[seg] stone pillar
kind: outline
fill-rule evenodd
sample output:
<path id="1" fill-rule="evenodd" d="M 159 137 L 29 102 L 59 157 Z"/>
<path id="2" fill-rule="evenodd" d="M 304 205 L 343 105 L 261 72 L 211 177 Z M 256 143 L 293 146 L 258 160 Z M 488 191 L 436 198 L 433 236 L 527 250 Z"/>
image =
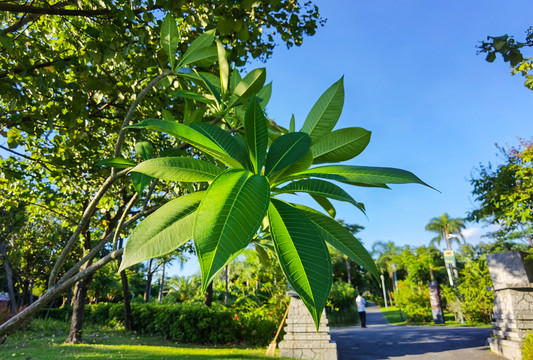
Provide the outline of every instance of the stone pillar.
<path id="1" fill-rule="evenodd" d="M 301 299 L 293 292 L 288 292 L 291 297 L 289 311 L 286 323 L 284 340 L 279 343 L 280 357 L 286 357 L 298 359 L 337 360 L 337 350 L 336 343 L 330 341 L 329 329 L 324 310 L 322 314 L 318 333 L 312 317 Z"/>
<path id="2" fill-rule="evenodd" d="M 523 339 L 527 336 L 527 332 L 533 329 L 533 262 L 525 260 L 526 253 L 518 251 L 506 253 L 493 254 L 486 256 L 493 283 L 494 297 L 493 320 L 493 337 L 488 339 L 491 351 L 512 360 L 522 360 L 522 353 Z"/>

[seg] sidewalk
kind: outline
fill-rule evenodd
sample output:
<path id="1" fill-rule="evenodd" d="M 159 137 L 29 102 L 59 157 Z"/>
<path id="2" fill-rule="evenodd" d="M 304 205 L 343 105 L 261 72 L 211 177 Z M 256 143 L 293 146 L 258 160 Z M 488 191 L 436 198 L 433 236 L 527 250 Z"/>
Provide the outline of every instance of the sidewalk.
<path id="1" fill-rule="evenodd" d="M 362 328 L 358 326 L 331 329 L 331 336 L 333 341 L 337 342 L 338 360 L 380 360 L 384 359 L 415 360 L 447 360 L 451 359 L 466 360 L 506 360 L 500 356 L 490 353 L 487 349 L 487 339 L 491 333 L 491 328 L 461 327 L 412 326 L 394 325 L 388 324 L 379 307 L 375 304 L 369 303 L 367 307 L 367 328 Z"/>

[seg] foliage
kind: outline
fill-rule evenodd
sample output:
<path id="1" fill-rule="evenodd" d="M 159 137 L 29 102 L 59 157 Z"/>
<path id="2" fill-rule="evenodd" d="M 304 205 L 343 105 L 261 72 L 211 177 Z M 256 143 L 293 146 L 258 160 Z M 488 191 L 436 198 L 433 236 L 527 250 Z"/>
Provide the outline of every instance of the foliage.
<path id="1" fill-rule="evenodd" d="M 519 74 L 525 77 L 525 81 L 524 85 L 531 90 L 533 90 L 533 77 L 530 73 L 533 68 L 533 57 L 527 58 L 523 52 L 529 47 L 533 46 L 533 27 L 530 27 L 526 32 L 525 42 L 516 41 L 513 36 L 507 34 L 500 36 L 488 36 L 487 41 L 483 41 L 479 47 L 479 53 L 487 53 L 486 61 L 491 62 L 495 61 L 497 54 L 500 54 L 505 62 L 509 62 L 512 69 L 512 75 Z"/>
<path id="2" fill-rule="evenodd" d="M 398 290 L 392 294 L 394 300 L 397 306 L 407 317 L 407 322 L 425 323 L 433 320 L 429 296 L 429 290 L 427 285 L 417 284 L 405 280 L 405 281 L 398 281 Z"/>
<path id="3" fill-rule="evenodd" d="M 492 286 L 492 282 L 486 261 L 487 260 L 481 259 L 477 261 L 467 261 L 464 269 L 460 272 L 459 282 L 457 287 L 461 298 L 461 307 L 465 321 L 471 324 L 481 323 L 490 324 L 492 320 L 492 314 L 494 302 L 494 292 L 486 289 Z M 455 295 L 451 289 L 446 289 L 443 293 L 449 310 L 454 313 L 458 312 Z"/>
<path id="4" fill-rule="evenodd" d="M 199 259 L 204 290 L 218 272 L 236 257 L 253 241 L 269 237 L 288 282 L 297 291 L 313 317 L 317 326 L 332 283 L 331 265 L 326 242 L 340 250 L 378 277 L 374 262 L 361 244 L 349 231 L 328 216 L 307 207 L 291 204 L 275 198 L 277 194 L 302 192 L 312 194 L 322 205 L 329 198 L 348 202 L 364 211 L 363 206 L 337 185 L 320 179 L 333 180 L 360 186 L 385 187 L 389 184 L 417 183 L 426 185 L 412 173 L 399 169 L 359 166 L 331 165 L 309 168 L 313 163 L 338 162 L 351 159 L 363 151 L 369 140 L 368 131 L 358 128 L 332 130 L 340 117 L 344 101 L 344 92 L 342 79 L 333 84 L 314 105 L 299 132 L 274 129 L 263 113 L 268 97 L 256 97 L 254 93 L 265 94 L 263 69 L 254 70 L 243 79 L 237 73 L 221 70 L 219 77 L 209 81 L 205 76 L 193 77 L 193 82 L 206 85 L 211 97 L 194 95 L 214 111 L 219 119 L 227 124 L 237 134 L 233 135 L 207 122 L 193 122 L 185 125 L 170 119 L 146 119 L 128 128 L 160 131 L 201 151 L 204 159 L 172 156 L 145 160 L 133 168 L 132 172 L 159 179 L 184 183 L 209 183 L 207 190 L 194 192 L 174 199 L 143 221 L 133 232 L 126 245 L 121 269 L 143 260 L 163 254 L 182 245 L 192 238 Z M 210 43 L 209 34 L 204 34 L 191 45 L 190 51 L 194 54 Z M 225 57 L 223 49 L 219 48 L 219 58 L 222 63 Z M 360 134 L 358 142 L 351 141 L 355 133 Z M 175 67 L 185 66 L 180 62 Z"/>
<path id="5" fill-rule="evenodd" d="M 132 316 L 134 328 L 138 333 L 162 336 L 181 343 L 208 344 L 224 344 L 228 342 L 245 342 L 251 345 L 267 345 L 274 336 L 281 319 L 276 313 L 262 309 L 258 311 L 239 311 L 219 305 L 208 307 L 202 304 L 175 304 L 171 305 L 132 303 Z M 123 326 L 123 304 L 100 303 L 95 305 L 85 305 L 85 316 L 88 323 L 112 327 Z M 65 319 L 64 315 L 69 314 L 69 308 L 65 309 L 56 309 L 50 312 L 50 318 L 59 319 Z M 43 318 L 47 312 L 43 308 L 39 314 Z"/>
<path id="6" fill-rule="evenodd" d="M 0 161 L 1 208 L 7 210 L 23 203 L 37 224 L 46 214 L 72 234 L 66 245 L 57 243 L 58 249 L 49 252 L 50 268 L 48 288 L 41 287 L 46 299 L 55 296 L 66 287 L 80 269 L 84 276 L 122 254 L 120 233 L 151 211 L 148 205 L 157 205 L 171 192 L 175 195 L 186 193 L 178 185 L 170 188 L 152 184 L 150 201 L 138 201 L 151 179 L 137 173 L 124 177 L 126 173 L 114 171 L 105 179 L 106 171 L 93 164 L 102 157 L 150 158 L 150 154 L 160 155 L 159 149 L 173 147 L 164 136 L 146 136 L 134 141 L 123 136 L 122 128 L 134 117 L 174 116 L 186 122 L 204 114 L 205 105 L 185 95 L 193 88 L 200 93 L 206 93 L 185 77 L 171 76 L 168 68 L 192 71 L 227 71 L 229 63 L 242 64 L 248 57 L 269 56 L 275 44 L 275 37 L 262 32 L 268 28 L 275 29 L 287 45 L 299 45 L 305 35 L 312 35 L 322 21 L 314 4 L 290 0 L 272 5 L 268 2 L 206 3 L 200 1 L 155 3 L 138 1 L 128 2 L 112 1 L 97 5 L 83 1 L 73 5 L 58 3 L 51 5 L 42 3 L 22 4 L 8 1 L 0 4 L 3 14 L 0 32 L 0 88 L 3 95 L 0 101 L 0 136 L 7 137 L 9 148 L 1 147 L 13 155 Z M 212 39 L 215 31 L 219 32 L 219 41 L 206 47 L 198 46 L 200 37 Z M 161 96 L 163 88 L 169 93 L 175 90 L 186 96 Z M 2 335 L 18 324 L 17 320 L 0 329 Z M 219 57 L 223 42 L 230 52 Z M 22 312 L 17 319 L 31 316 L 31 312 Z M 123 159 L 123 169 L 132 160 Z M 150 93 L 154 85 L 159 91 Z M 46 305 L 40 298 L 38 306 Z M 193 151 L 187 156 L 198 156 Z M 71 263 L 83 257 L 78 264 Z"/>
<path id="7" fill-rule="evenodd" d="M 531 359 L 533 359 L 533 333 L 529 332 L 523 341 L 522 356 L 522 358 L 526 360 Z"/>
<path id="8" fill-rule="evenodd" d="M 437 233 L 439 235 L 433 239 L 432 239 L 431 243 L 436 243 L 440 245 L 441 241 L 444 240 L 447 246 L 447 250 L 452 251 L 451 244 L 452 240 L 455 239 L 460 245 L 460 238 L 464 241 L 464 237 L 461 233 L 461 230 L 465 228 L 464 220 L 459 218 L 450 218 L 448 214 L 444 212 L 444 214 L 437 218 L 432 218 L 426 227 L 426 230 Z"/>
<path id="9" fill-rule="evenodd" d="M 333 283 L 329 298 L 328 299 L 328 307 L 330 311 L 341 311 L 350 310 L 355 302 L 356 294 L 356 290 L 349 284 L 342 281 L 338 281 Z"/>
<path id="10" fill-rule="evenodd" d="M 503 226 L 500 230 L 491 235 L 498 239 L 512 240 L 518 238 L 526 238 L 532 247 L 531 230 L 533 222 L 533 142 L 522 141 L 523 148 L 512 148 L 508 150 L 502 147 L 498 148 L 506 161 L 495 169 L 490 165 L 480 167 L 478 175 L 470 180 L 474 188 L 472 192 L 476 200 L 480 203 L 479 207 L 469 214 L 469 219 L 477 221 L 484 220 Z"/>

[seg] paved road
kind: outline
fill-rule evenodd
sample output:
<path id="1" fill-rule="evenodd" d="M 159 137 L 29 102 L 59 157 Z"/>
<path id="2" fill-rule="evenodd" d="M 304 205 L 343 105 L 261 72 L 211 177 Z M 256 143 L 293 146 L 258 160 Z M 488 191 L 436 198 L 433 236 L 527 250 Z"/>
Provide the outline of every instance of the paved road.
<path id="1" fill-rule="evenodd" d="M 351 327 L 331 329 L 331 339 L 337 343 L 338 353 L 338 360 L 377 360 L 386 359 L 409 360 L 421 360 L 425 359 L 438 360 L 456 359 L 461 360 L 504 360 L 504 358 L 488 352 L 487 339 L 491 333 L 491 328 L 457 327 L 403 326 L 389 325 L 377 306 L 371 304 L 367 309 L 367 328 Z"/>

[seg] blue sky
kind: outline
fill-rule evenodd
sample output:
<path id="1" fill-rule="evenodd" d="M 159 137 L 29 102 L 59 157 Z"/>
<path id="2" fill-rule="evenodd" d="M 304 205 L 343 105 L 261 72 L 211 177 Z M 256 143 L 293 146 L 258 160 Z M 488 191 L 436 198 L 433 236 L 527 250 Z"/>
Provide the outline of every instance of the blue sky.
<path id="1" fill-rule="evenodd" d="M 434 235 L 423 230 L 430 219 L 446 212 L 453 217 L 464 217 L 474 206 L 469 180 L 479 163 L 499 162 L 494 144 L 518 145 L 517 137 L 532 137 L 533 124 L 532 117 L 533 93 L 524 87 L 522 77 L 510 76 L 509 66 L 500 59 L 491 64 L 486 62 L 483 55 L 477 55 L 476 46 L 489 35 L 513 34 L 519 40 L 525 38 L 525 31 L 532 23 L 533 1 L 412 1 L 330 1 L 315 1 L 327 23 L 315 36 L 305 39 L 303 45 L 289 50 L 280 45 L 266 64 L 253 63 L 247 68 L 266 66 L 269 81 L 273 81 L 273 95 L 267 109 L 269 116 L 281 125 L 288 126 L 291 114 L 295 113 L 297 129 L 301 126 L 313 104 L 330 85 L 344 75 L 345 85 L 345 106 L 337 128 L 356 126 L 372 131 L 371 143 L 362 154 L 347 163 L 357 165 L 396 167 L 411 171 L 441 192 L 418 185 L 398 185 L 389 190 L 345 187 L 354 198 L 366 204 L 368 219 L 352 206 L 337 202 L 338 218 L 366 227 L 359 235 L 367 247 L 379 240 L 414 246 L 427 245 Z M 481 234 L 487 230 L 482 224 L 469 224 L 465 233 L 467 241 L 477 243 Z M 193 260 L 185 268 L 185 273 L 194 272 L 197 266 Z"/>

